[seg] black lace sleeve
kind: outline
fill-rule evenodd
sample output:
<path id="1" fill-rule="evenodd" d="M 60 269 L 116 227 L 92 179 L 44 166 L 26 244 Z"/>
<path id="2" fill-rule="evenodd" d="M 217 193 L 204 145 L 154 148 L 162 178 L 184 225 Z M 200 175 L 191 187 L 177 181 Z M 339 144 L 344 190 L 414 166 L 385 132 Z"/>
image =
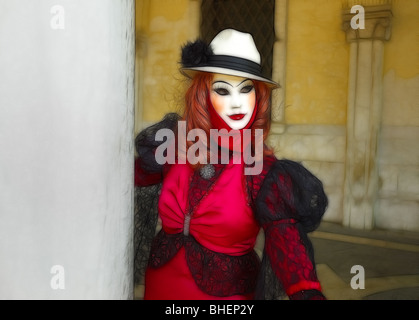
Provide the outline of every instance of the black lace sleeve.
<path id="1" fill-rule="evenodd" d="M 141 159 L 140 164 L 142 170 L 148 173 L 153 174 L 158 173 L 162 171 L 162 165 L 158 163 L 155 158 L 155 151 L 157 147 L 163 143 L 162 141 L 156 141 L 156 133 L 161 129 L 172 129 L 175 133 L 180 116 L 175 113 L 169 113 L 159 122 L 141 131 L 137 136 L 135 140 L 135 144 L 136 150 L 138 154 L 138 158 Z"/>
<path id="2" fill-rule="evenodd" d="M 259 282 L 256 296 L 260 299 L 278 299 L 286 295 L 291 299 L 315 299 L 324 297 L 321 292 L 321 287 L 316 275 L 313 250 L 311 243 L 306 234 L 316 229 L 320 223 L 328 203 L 327 197 L 324 192 L 322 182 L 300 164 L 289 160 L 280 160 L 275 162 L 266 176 L 256 199 L 256 218 L 263 227 L 265 234 L 265 244 L 261 276 Z"/>
<path id="3" fill-rule="evenodd" d="M 300 164 L 289 160 L 278 160 L 273 165 L 265 178 L 256 200 L 257 211 L 256 216 L 261 225 L 274 221 L 284 219 L 294 219 L 301 223 L 307 233 L 316 229 L 320 223 L 328 204 L 328 200 L 323 188 L 322 182 L 309 171 Z"/>

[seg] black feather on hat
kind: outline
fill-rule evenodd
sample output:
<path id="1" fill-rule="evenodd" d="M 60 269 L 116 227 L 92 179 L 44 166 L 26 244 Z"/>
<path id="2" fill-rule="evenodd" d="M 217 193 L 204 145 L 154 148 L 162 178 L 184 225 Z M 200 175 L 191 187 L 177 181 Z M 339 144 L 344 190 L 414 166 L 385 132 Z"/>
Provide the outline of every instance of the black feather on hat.
<path id="1" fill-rule="evenodd" d="M 189 42 L 184 46 L 182 48 L 181 61 L 182 67 L 196 67 L 208 64 L 209 57 L 213 55 L 213 52 L 210 46 L 202 40 L 199 39 L 194 42 Z"/>

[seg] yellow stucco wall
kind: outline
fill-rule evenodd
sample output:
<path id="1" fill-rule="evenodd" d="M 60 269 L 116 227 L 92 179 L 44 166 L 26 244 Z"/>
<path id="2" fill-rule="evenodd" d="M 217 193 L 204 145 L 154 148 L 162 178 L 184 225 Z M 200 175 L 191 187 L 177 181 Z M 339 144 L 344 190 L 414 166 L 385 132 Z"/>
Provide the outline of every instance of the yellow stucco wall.
<path id="1" fill-rule="evenodd" d="M 385 49 L 384 75 L 393 69 L 400 78 L 411 78 L 417 76 L 419 73 L 419 1 L 415 0 L 400 0 L 393 2 L 392 7 L 393 16 L 392 23 L 392 36 L 389 42 L 386 42 Z"/>
<path id="2" fill-rule="evenodd" d="M 142 107 L 142 121 L 149 122 L 159 121 L 166 113 L 176 111 L 180 103 L 182 97 L 179 95 L 182 77 L 179 72 L 180 49 L 182 44 L 191 39 L 195 31 L 191 31 L 191 27 L 190 22 L 196 18 L 191 16 L 189 2 L 189 0 L 137 0 L 137 21 L 136 19 L 137 31 L 142 39 L 143 60 L 141 64 L 142 68 L 139 72 L 139 80 L 142 81 L 141 99 Z"/>
<path id="3" fill-rule="evenodd" d="M 393 15 L 392 26 L 392 38 L 385 44 L 384 65 L 384 92 L 383 125 L 398 126 L 419 126 L 419 37 L 419 1 L 415 0 L 400 0 L 398 1 L 393 1 L 392 8 Z"/>
<path id="4" fill-rule="evenodd" d="M 346 124 L 346 114 L 348 79 L 349 47 L 345 41 L 345 35 L 341 28 L 341 11 L 342 5 L 340 1 L 320 0 L 311 1 L 303 0 L 294 0 L 289 1 L 286 82 L 286 99 L 285 122 L 289 124 L 323 124 L 342 125 Z"/>

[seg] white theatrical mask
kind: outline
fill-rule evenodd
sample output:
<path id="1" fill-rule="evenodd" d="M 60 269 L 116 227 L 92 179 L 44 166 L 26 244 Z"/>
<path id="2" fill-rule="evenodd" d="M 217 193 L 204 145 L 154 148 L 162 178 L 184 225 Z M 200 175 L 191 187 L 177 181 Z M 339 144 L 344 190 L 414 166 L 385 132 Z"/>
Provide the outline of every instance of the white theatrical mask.
<path id="1" fill-rule="evenodd" d="M 214 76 L 211 88 L 210 99 L 213 106 L 218 115 L 222 118 L 229 127 L 234 130 L 239 130 L 245 128 L 248 124 L 252 117 L 256 101 L 256 95 L 254 85 L 251 79 L 234 76 L 219 74 L 214 74 Z"/>

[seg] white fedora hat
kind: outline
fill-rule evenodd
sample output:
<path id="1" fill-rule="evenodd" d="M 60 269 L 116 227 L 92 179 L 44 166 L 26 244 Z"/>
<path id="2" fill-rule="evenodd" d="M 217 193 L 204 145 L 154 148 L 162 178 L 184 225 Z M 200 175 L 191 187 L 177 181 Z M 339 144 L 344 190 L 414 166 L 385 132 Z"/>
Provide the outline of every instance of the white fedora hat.
<path id="1" fill-rule="evenodd" d="M 261 56 L 257 49 L 253 38 L 250 34 L 237 31 L 233 29 L 225 29 L 216 35 L 209 45 L 200 40 L 191 43 L 187 43 L 182 49 L 182 63 L 181 72 L 185 75 L 192 78 L 197 71 L 223 74 L 247 78 L 264 82 L 274 88 L 280 88 L 279 84 L 263 76 L 261 70 Z"/>

